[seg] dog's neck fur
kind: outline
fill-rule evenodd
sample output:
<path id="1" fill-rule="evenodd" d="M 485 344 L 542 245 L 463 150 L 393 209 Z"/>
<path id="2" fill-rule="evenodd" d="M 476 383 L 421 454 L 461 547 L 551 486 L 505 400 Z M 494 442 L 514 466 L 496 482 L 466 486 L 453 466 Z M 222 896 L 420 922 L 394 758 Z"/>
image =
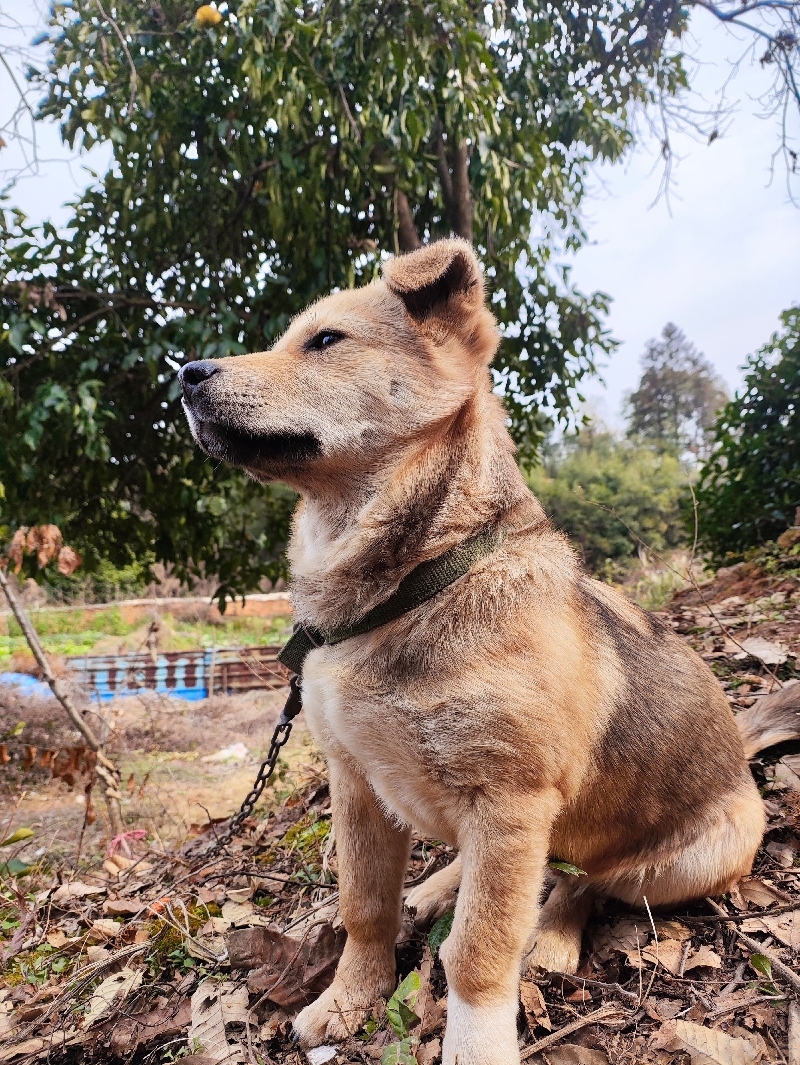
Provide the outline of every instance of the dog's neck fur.
<path id="1" fill-rule="evenodd" d="M 543 511 L 523 480 L 514 460 L 514 447 L 505 427 L 503 410 L 494 396 L 476 391 L 456 413 L 432 429 L 424 438 L 397 449 L 391 459 L 366 483 L 362 482 L 332 497 L 329 493 L 307 489 L 297 514 L 289 554 L 292 572 L 292 597 L 296 618 L 323 628 L 354 621 L 393 593 L 402 578 L 421 562 L 435 557 L 490 524 L 521 527 L 545 521 Z"/>

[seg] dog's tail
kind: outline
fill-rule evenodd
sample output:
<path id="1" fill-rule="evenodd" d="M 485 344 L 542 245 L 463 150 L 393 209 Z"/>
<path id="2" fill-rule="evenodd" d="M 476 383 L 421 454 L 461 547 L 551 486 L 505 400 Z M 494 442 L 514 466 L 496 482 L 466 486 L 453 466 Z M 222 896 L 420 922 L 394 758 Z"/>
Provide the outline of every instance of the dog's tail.
<path id="1" fill-rule="evenodd" d="M 800 682 L 756 700 L 753 706 L 739 713 L 736 718 L 745 750 L 746 757 L 750 758 L 760 751 L 770 746 L 790 740 L 800 739 Z"/>

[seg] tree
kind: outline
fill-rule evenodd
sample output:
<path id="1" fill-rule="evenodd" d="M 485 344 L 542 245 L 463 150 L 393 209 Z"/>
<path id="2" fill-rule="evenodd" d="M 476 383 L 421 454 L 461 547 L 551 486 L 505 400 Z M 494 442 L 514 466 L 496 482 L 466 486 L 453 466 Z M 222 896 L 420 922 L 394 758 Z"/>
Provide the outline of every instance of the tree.
<path id="1" fill-rule="evenodd" d="M 673 323 L 669 323 L 663 328 L 661 340 L 650 339 L 641 358 L 642 374 L 638 387 L 626 400 L 629 434 L 654 442 L 679 454 L 689 452 L 697 458 L 704 458 L 708 452 L 710 433 L 714 425 L 717 413 L 727 398 L 724 384 L 715 372 L 711 364 Z"/>
<path id="2" fill-rule="evenodd" d="M 677 458 L 668 452 L 627 440 L 621 440 L 603 429 L 564 438 L 556 447 L 547 449 L 542 467 L 531 469 L 528 474 L 530 486 L 557 527 L 566 532 L 577 547 L 591 573 L 601 573 L 609 562 L 623 565 L 637 554 L 641 541 L 658 553 L 679 546 L 687 539 L 681 507 L 688 493 L 686 472 Z"/>
<path id="3" fill-rule="evenodd" d="M 720 561 L 728 554 L 739 555 L 748 548 L 777 537 L 794 522 L 800 499 L 800 306 L 794 306 L 780 315 L 784 328 L 748 360 L 744 390 L 724 407 L 714 427 L 712 454 L 702 473 L 697 492 L 700 539 Z"/>

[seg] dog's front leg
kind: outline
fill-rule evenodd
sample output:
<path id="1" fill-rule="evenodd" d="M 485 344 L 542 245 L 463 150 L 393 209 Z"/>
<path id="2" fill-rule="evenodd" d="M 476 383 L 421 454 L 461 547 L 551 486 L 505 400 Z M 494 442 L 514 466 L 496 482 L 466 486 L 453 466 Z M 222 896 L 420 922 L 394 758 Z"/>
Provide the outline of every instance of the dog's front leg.
<path id="1" fill-rule="evenodd" d="M 532 796 L 512 795 L 499 810 L 491 804 L 475 803 L 470 822 L 459 839 L 463 864 L 463 875 L 452 930 L 440 951 L 448 981 L 448 1016 L 442 1056 L 443 1065 L 515 1065 L 519 1060 L 516 1020 L 519 1006 L 519 965 L 530 929 L 535 925 L 540 891 L 547 857 L 550 828 L 562 802 L 555 789 Z"/>
<path id="2" fill-rule="evenodd" d="M 348 936 L 332 985 L 314 1002 L 301 1011 L 294 1023 L 294 1029 L 302 1044 L 310 1048 L 326 1041 L 337 1042 L 358 1031 L 368 1018 L 376 1001 L 391 994 L 395 986 L 395 943 L 401 924 L 402 886 L 410 848 L 410 830 L 389 822 L 367 782 L 340 760 L 332 757 L 329 763 L 331 795 L 339 871 L 340 911 Z"/>

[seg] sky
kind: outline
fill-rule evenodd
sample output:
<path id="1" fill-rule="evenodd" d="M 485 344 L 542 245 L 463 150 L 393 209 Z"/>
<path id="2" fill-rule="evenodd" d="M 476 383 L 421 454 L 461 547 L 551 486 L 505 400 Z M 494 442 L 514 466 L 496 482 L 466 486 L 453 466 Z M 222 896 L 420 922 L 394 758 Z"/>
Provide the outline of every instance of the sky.
<path id="1" fill-rule="evenodd" d="M 602 370 L 603 384 L 593 379 L 584 388 L 591 410 L 610 425 L 621 428 L 624 394 L 637 386 L 639 358 L 648 339 L 658 336 L 666 322 L 675 322 L 709 359 L 731 392 L 743 382 L 741 368 L 748 354 L 764 344 L 779 326 L 778 313 L 800 300 L 800 209 L 790 202 L 782 160 L 769 172 L 778 141 L 778 118 L 765 116 L 759 98 L 769 85 L 769 76 L 749 54 L 730 83 L 731 63 L 744 55 L 750 42 L 744 33 L 734 36 L 701 9 L 694 14 L 688 48 L 700 60 L 692 66 L 692 88 L 712 109 L 723 98 L 732 111 L 714 142 L 677 135 L 672 142 L 678 160 L 670 196 L 657 198 L 663 174 L 659 139 L 643 127 L 638 149 L 620 163 L 593 168 L 583 214 L 590 241 L 570 260 L 573 281 L 584 291 L 602 290 L 613 298 L 608 324 L 620 346 Z M 38 165 L 17 181 L 11 200 L 33 220 L 65 221 L 69 214 L 63 203 L 78 196 L 90 179 L 86 167 L 103 174 L 111 159 L 110 145 L 79 157 L 62 144 L 55 123 L 38 123 Z M 20 69 L 21 59 L 7 49 L 27 45 L 44 24 L 42 0 L 0 0 L 0 40 L 13 68 Z M 18 139 L 4 135 L 9 145 L 0 151 L 0 169 L 20 169 L 31 124 L 24 114 Z M 15 96 L 7 71 L 0 67 L 0 127 L 8 119 Z"/>

